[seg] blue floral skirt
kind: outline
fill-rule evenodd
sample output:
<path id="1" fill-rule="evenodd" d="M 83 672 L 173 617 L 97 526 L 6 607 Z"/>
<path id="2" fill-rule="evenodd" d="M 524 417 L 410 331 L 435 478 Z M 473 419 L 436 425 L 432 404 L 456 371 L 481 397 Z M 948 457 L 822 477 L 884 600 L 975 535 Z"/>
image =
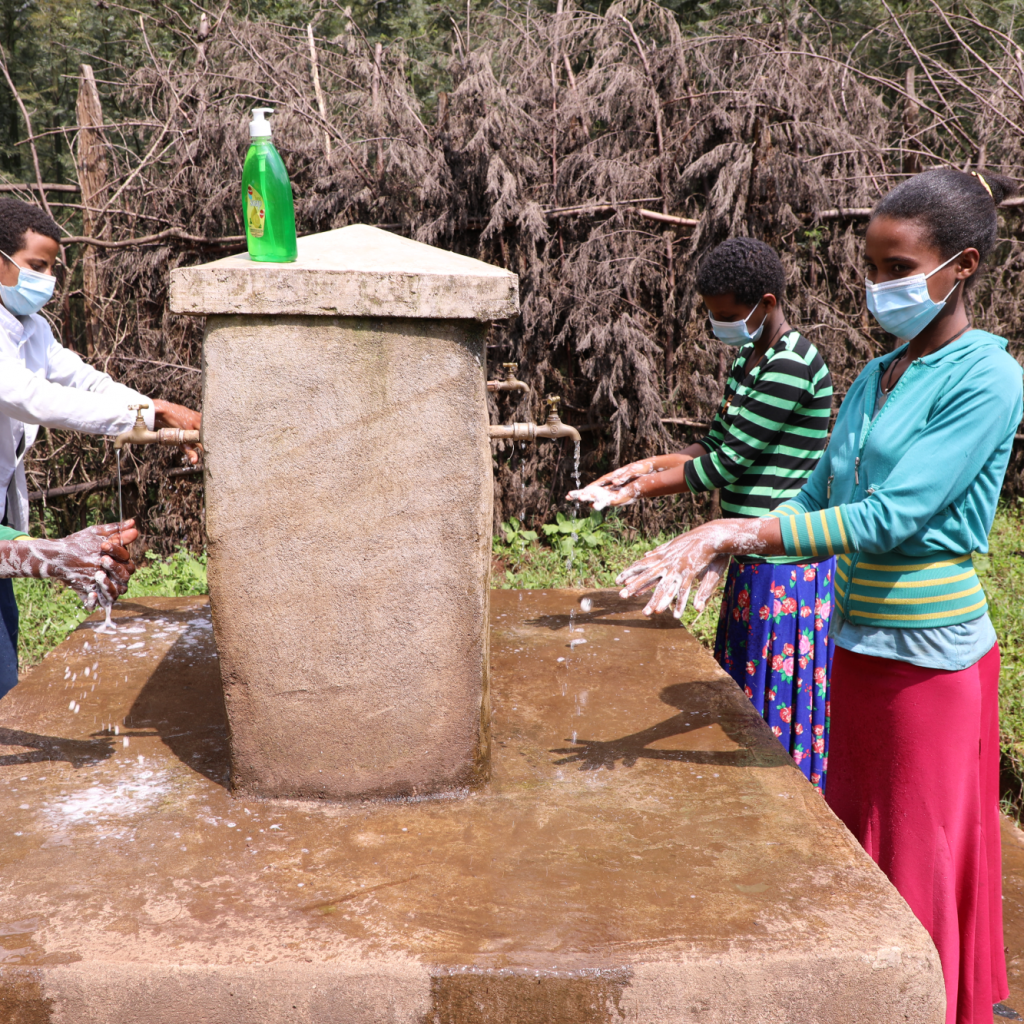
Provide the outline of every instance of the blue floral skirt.
<path id="1" fill-rule="evenodd" d="M 825 791 L 829 725 L 829 676 L 835 644 L 827 639 L 832 602 L 835 558 L 816 563 L 780 565 L 732 563 L 727 576 L 715 644 L 715 659 L 739 684 L 810 782 L 820 791 Z"/>

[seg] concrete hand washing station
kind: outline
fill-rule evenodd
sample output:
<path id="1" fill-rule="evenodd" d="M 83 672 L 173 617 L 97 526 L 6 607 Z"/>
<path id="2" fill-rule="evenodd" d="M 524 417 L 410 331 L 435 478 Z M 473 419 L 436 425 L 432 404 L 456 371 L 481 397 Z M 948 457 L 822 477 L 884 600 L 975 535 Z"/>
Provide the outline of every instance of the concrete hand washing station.
<path id="1" fill-rule="evenodd" d="M 493 490 L 484 369 L 489 321 L 518 313 L 518 278 L 509 272 L 367 226 L 354 226 L 303 239 L 297 263 L 261 265 L 242 255 L 172 273 L 171 308 L 180 313 L 205 314 L 203 397 L 211 603 L 231 734 L 233 784 L 241 791 L 265 796 L 341 798 L 424 794 L 464 786 L 484 778 L 489 754 L 488 595 Z"/>
<path id="2" fill-rule="evenodd" d="M 516 315 L 518 280 L 506 270 L 357 225 L 300 240 L 296 264 L 258 265 L 242 255 L 172 272 L 171 309 L 205 317 L 203 396 L 210 597 L 119 602 L 113 637 L 86 623 L 5 697 L 0 742 L 0 803 L 9 830 L 0 873 L 0 1023 L 118 1024 L 737 1024 L 942 1024 L 946 1000 L 935 947 L 893 888 L 798 772 L 737 686 L 674 619 L 652 620 L 611 592 L 554 591 L 488 591 L 493 486 L 489 436 L 564 436 L 564 424 L 488 428 L 485 337 L 489 320 Z M 522 390 L 510 367 L 501 390 Z"/>

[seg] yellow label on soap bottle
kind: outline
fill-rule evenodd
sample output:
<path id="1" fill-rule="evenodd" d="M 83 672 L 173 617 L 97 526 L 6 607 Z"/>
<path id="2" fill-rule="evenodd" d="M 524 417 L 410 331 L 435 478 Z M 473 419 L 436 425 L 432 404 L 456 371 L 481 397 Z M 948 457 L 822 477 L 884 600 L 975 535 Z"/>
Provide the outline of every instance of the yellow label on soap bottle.
<path id="1" fill-rule="evenodd" d="M 250 183 L 247 187 L 247 215 L 249 232 L 253 237 L 262 238 L 264 233 L 266 213 L 264 200 L 258 191 Z"/>

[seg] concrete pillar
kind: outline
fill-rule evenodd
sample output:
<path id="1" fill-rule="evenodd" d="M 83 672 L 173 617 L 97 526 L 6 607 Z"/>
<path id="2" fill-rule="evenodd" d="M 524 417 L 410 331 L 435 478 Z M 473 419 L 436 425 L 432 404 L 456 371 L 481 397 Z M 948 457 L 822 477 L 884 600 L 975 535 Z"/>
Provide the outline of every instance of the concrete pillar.
<path id="1" fill-rule="evenodd" d="M 171 272 L 171 311 L 207 316 L 203 361 L 203 427 L 210 594 L 231 735 L 233 786 L 262 796 L 340 798 L 437 792 L 479 780 L 488 760 L 488 586 L 492 506 L 492 480 L 485 384 L 487 322 L 518 313 L 518 279 L 504 270 L 363 225 L 299 239 L 299 258 L 292 264 L 258 264 L 241 255 Z"/>

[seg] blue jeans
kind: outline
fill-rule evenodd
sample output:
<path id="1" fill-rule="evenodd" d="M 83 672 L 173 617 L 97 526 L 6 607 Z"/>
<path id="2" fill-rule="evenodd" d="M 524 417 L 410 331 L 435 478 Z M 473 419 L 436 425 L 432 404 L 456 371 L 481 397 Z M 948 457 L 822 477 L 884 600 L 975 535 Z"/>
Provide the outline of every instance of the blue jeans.
<path id="1" fill-rule="evenodd" d="M 0 579 L 0 699 L 18 684 L 18 636 L 19 616 L 14 594 L 12 579 Z"/>

